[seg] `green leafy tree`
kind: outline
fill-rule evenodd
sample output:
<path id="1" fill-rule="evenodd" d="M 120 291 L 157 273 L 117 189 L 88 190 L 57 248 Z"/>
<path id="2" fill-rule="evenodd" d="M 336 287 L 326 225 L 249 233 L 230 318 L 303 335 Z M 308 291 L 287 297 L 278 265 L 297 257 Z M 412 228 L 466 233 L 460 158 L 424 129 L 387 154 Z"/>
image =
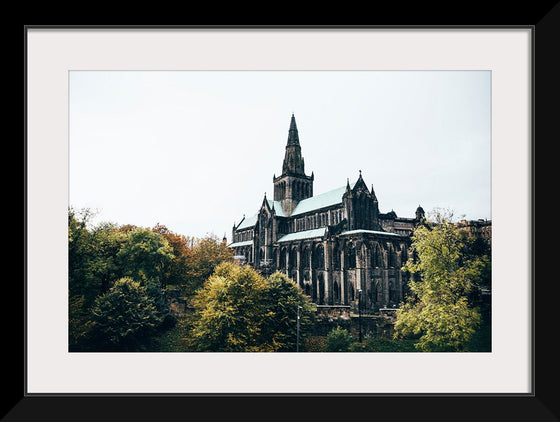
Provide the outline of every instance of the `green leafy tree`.
<path id="1" fill-rule="evenodd" d="M 91 220 L 95 213 L 87 208 L 79 210 L 69 207 L 68 212 L 68 293 L 69 315 L 68 337 L 70 351 L 79 351 L 84 349 L 87 337 L 88 323 L 90 316 L 90 310 L 96 298 L 109 288 L 103 285 L 106 279 L 103 275 L 107 272 L 106 268 L 111 266 L 106 260 L 109 254 L 104 251 L 104 244 L 101 240 L 100 232 L 107 233 L 111 230 L 101 230 L 91 229 Z"/>
<path id="2" fill-rule="evenodd" d="M 181 247 L 186 241 L 170 232 L 162 226 L 157 226 L 156 230 L 150 230 L 131 225 L 118 226 L 111 223 L 102 223 L 96 226 L 90 224 L 95 213 L 88 208 L 77 211 L 69 206 L 68 213 L 68 258 L 69 278 L 68 282 L 69 304 L 69 351 L 79 351 L 88 349 L 87 341 L 92 340 L 88 337 L 93 319 L 94 305 L 96 299 L 108 292 L 116 281 L 124 277 L 129 277 L 141 283 L 146 294 L 156 307 L 157 317 L 163 321 L 157 328 L 161 331 L 174 326 L 175 318 L 170 312 L 170 304 L 163 291 L 166 283 L 173 277 L 173 273 L 182 273 L 185 280 L 186 267 L 184 254 L 182 261 L 177 261 L 173 251 L 186 252 Z M 168 239 L 172 240 L 173 249 Z"/>
<path id="3" fill-rule="evenodd" d="M 125 272 L 118 257 L 119 252 L 130 238 L 116 225 L 112 223 L 103 223 L 90 229 L 91 271 L 97 282 L 100 287 L 100 294 L 106 293 L 115 281 L 125 276 Z"/>
<path id="4" fill-rule="evenodd" d="M 89 311 L 85 305 L 85 297 L 83 296 L 69 296 L 69 322 L 68 331 L 69 351 L 72 352 L 85 350 L 87 342 L 88 331 Z"/>
<path id="5" fill-rule="evenodd" d="M 164 268 L 174 259 L 173 251 L 165 238 L 149 229 L 141 228 L 134 228 L 126 232 L 126 241 L 117 253 L 117 257 L 123 270 L 125 275 L 139 281 L 157 280 L 163 288 L 164 278 Z"/>
<path id="6" fill-rule="evenodd" d="M 95 277 L 92 270 L 92 265 L 94 257 L 92 249 L 91 233 L 88 229 L 88 224 L 93 216 L 93 212 L 88 209 L 83 209 L 78 211 L 70 207 L 68 210 L 68 284 L 70 297 L 76 296 L 82 297 L 87 301 L 92 301 L 100 293 L 100 286 L 99 282 Z"/>
<path id="7" fill-rule="evenodd" d="M 121 278 L 105 294 L 97 298 L 91 312 L 91 317 L 88 328 L 88 342 L 90 351 L 119 351 L 130 352 L 147 350 L 157 333 L 157 328 L 161 322 L 154 299 L 148 295 L 146 286 L 129 278 Z"/>
<path id="8" fill-rule="evenodd" d="M 420 336 L 415 346 L 423 351 L 462 351 L 480 325 L 481 319 L 479 310 L 470 306 L 468 298 L 487 265 L 488 257 L 468 253 L 470 241 L 466 233 L 458 229 L 451 221 L 452 214 L 436 210 L 431 221 L 415 229 L 412 239 L 412 257 L 402 269 L 415 275 L 409 285 L 410 294 L 398 312 L 395 324 L 395 337 Z"/>
<path id="9" fill-rule="evenodd" d="M 479 275 L 473 282 L 473 287 L 469 295 L 469 302 L 471 305 L 480 307 L 484 317 L 489 319 L 490 307 L 490 301 L 484 298 L 481 294 L 485 291 L 490 292 L 492 287 L 491 278 L 491 245 L 489 241 L 480 237 L 470 235 L 466 237 L 466 256 L 472 260 L 479 258 L 481 266 Z"/>
<path id="10" fill-rule="evenodd" d="M 284 274 L 276 271 L 266 279 L 267 292 L 262 299 L 266 315 L 262 320 L 262 342 L 272 345 L 273 350 L 280 352 L 287 351 L 296 351 L 297 333 L 297 310 L 300 305 L 300 348 L 311 330 L 314 319 L 314 307 L 300 287 Z"/>
<path id="11" fill-rule="evenodd" d="M 77 296 L 84 296 L 84 306 L 90 306 L 95 298 L 101 294 L 106 292 L 114 281 L 124 276 L 124 269 L 116 256 L 127 240 L 129 236 L 113 223 L 104 223 L 91 227 L 91 222 L 94 212 L 87 208 L 79 211 L 69 208 L 68 215 L 68 251 L 69 291 L 70 297 Z"/>
<path id="12" fill-rule="evenodd" d="M 125 236 L 125 241 L 117 253 L 117 259 L 124 275 L 140 282 L 145 287 L 147 295 L 153 300 L 157 313 L 163 324 L 160 328 L 168 328 L 175 323 L 175 319 L 170 313 L 170 303 L 164 294 L 169 275 L 169 269 L 173 264 L 175 257 L 173 249 L 163 235 L 151 229 L 128 226 L 124 226 L 120 230 L 121 234 Z"/>
<path id="13" fill-rule="evenodd" d="M 345 352 L 349 351 L 351 344 L 352 346 L 353 340 L 351 335 L 347 330 L 340 327 L 336 327 L 330 331 L 327 336 L 327 342 L 325 350 L 327 352 Z"/>
<path id="14" fill-rule="evenodd" d="M 216 269 L 214 274 L 209 278 L 197 295 L 194 301 L 197 319 L 192 330 L 191 334 L 194 345 L 199 351 L 216 351 L 227 352 L 260 351 L 260 319 L 263 313 L 261 299 L 266 290 L 264 278 L 250 267 L 240 267 L 229 263 L 219 265 Z"/>
<path id="15" fill-rule="evenodd" d="M 297 339 L 296 332 L 297 305 L 302 306 L 300 324 L 304 333 L 313 316 L 312 307 L 307 298 L 294 283 L 280 274 L 276 274 L 267 279 L 249 266 L 241 266 L 228 262 L 224 262 L 216 267 L 215 271 L 199 291 L 194 302 L 196 310 L 193 328 L 190 333 L 193 347 L 199 351 L 240 352 L 273 352 L 287 350 L 294 351 Z"/>

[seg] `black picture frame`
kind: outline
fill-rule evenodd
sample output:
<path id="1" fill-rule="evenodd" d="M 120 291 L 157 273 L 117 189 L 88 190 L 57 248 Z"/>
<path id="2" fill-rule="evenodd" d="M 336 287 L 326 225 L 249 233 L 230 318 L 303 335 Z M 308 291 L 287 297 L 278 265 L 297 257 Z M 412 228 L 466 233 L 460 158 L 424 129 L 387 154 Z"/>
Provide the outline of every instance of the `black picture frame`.
<path id="1" fill-rule="evenodd" d="M 10 344 L 16 345 L 21 342 L 21 350 L 15 347 L 10 350 L 12 356 L 4 362 L 6 366 L 15 367 L 15 371 L 9 371 L 4 381 L 11 388 L 3 395 L 1 416 L 3 421 L 23 421 L 46 420 L 67 421 L 160 420 L 198 417 L 216 419 L 220 416 L 231 418 L 253 415 L 297 418 L 307 417 L 324 418 L 328 420 L 361 418 L 383 420 L 473 421 L 502 420 L 559 421 L 559 411 L 557 401 L 555 339 L 546 325 L 554 316 L 558 286 L 548 286 L 542 289 L 536 288 L 535 249 L 535 141 L 538 134 L 542 140 L 556 138 L 557 102 L 558 88 L 556 59 L 560 32 L 560 4 L 550 5 L 526 18 L 533 31 L 532 84 L 533 89 L 531 161 L 532 177 L 531 214 L 533 218 L 531 230 L 533 305 L 533 394 L 488 394 L 484 395 L 452 394 L 359 395 L 325 394 L 288 395 L 284 394 L 237 394 L 147 395 L 141 394 L 91 395 L 28 395 L 25 390 L 25 299 L 25 290 L 27 257 L 25 251 L 26 223 L 25 219 L 27 207 L 25 183 L 26 165 L 24 164 L 24 268 L 23 286 L 14 283 L 9 296 L 22 303 L 23 331 L 16 323 L 12 333 L 7 334 Z M 475 25 L 450 25 L 436 27 L 479 27 Z M 33 25 L 23 25 L 24 49 L 26 32 Z M 26 133 L 24 129 L 24 163 L 26 155 Z M 27 89 L 25 77 L 26 63 L 24 52 L 24 88 Z M 416 26 L 390 25 L 396 29 Z M 27 124 L 27 116 L 24 110 L 24 128 Z"/>

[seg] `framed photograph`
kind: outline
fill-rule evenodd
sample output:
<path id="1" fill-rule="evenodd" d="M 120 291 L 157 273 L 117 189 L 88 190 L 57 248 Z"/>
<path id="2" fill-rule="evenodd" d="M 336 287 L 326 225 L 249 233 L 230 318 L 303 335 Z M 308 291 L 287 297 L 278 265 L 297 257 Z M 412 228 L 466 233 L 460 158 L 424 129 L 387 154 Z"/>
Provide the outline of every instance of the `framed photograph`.
<path id="1" fill-rule="evenodd" d="M 535 25 L 499 27 L 275 26 L 178 26 L 102 27 L 29 26 L 25 28 L 26 150 L 26 230 L 24 399 L 7 413 L 14 416 L 53 411 L 49 400 L 67 397 L 143 399 L 137 410 L 141 416 L 151 399 L 182 398 L 304 397 L 309 398 L 359 397 L 377 400 L 378 415 L 394 416 L 394 399 L 408 400 L 424 411 L 436 397 L 466 408 L 465 415 L 473 416 L 468 399 L 495 400 L 491 413 L 508 405 L 508 412 L 517 412 L 529 402 L 529 412 L 554 419 L 553 412 L 537 398 L 535 335 L 534 203 L 535 93 Z M 491 238 L 491 270 L 485 343 L 477 348 L 363 352 L 329 353 L 300 342 L 298 325 L 297 350 L 275 350 L 193 349 L 181 354 L 164 349 L 73 348 L 74 301 L 69 300 L 69 208 L 98 209 L 94 222 L 152 228 L 196 238 L 216 235 L 246 266 L 277 269 L 293 278 L 323 315 L 343 314 L 359 325 L 359 341 L 383 335 L 383 328 L 365 313 L 394 317 L 405 296 L 406 279 L 393 269 L 413 252 L 404 240 L 431 209 L 452 208 L 464 216 L 455 222 Z M 365 245 L 356 265 L 343 248 Z M 305 242 L 320 238 L 305 266 Z M 358 208 L 355 201 L 364 196 L 377 205 Z M 374 264 L 377 244 L 387 267 Z M 321 266 L 333 271 L 316 271 L 312 264 L 318 255 Z M 343 243 L 329 242 L 329 235 L 345 238 Z M 359 225 L 366 212 L 373 224 Z M 213 331 L 201 335 L 208 342 Z M 171 404 L 167 411 L 181 412 Z"/>

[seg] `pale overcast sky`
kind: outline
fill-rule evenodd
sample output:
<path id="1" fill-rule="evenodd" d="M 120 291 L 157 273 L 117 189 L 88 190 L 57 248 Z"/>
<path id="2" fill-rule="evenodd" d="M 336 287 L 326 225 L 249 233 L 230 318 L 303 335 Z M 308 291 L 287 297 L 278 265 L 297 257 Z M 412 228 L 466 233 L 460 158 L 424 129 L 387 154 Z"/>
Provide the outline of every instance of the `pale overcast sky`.
<path id="1" fill-rule="evenodd" d="M 69 205 L 79 209 L 87 207 L 99 211 L 95 223 L 104 221 L 150 227 L 160 222 L 178 234 L 200 237 L 213 233 L 221 238 L 225 232 L 230 241 L 232 225 L 257 212 L 266 192 L 268 199 L 273 197 L 273 175 L 281 173 L 291 114 L 295 114 L 306 173 L 315 175 L 314 193 L 319 194 L 357 180 L 360 169 L 368 187 L 374 186 L 381 212 L 395 211 L 398 216 L 413 217 L 418 204 L 428 212 L 435 207 L 448 208 L 468 219 L 491 219 L 491 72 L 485 71 L 75 71 L 70 73 Z"/>

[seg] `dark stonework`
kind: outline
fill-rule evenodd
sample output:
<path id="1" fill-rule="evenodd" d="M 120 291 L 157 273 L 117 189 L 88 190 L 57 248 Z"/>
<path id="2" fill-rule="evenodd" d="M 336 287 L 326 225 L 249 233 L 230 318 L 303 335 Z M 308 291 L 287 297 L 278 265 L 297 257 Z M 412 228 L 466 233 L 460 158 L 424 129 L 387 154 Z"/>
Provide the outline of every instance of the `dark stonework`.
<path id="1" fill-rule="evenodd" d="M 264 198 L 257 214 L 250 218 L 244 218 L 232 228 L 232 245 L 237 260 L 261 270 L 265 275 L 277 270 L 284 273 L 293 280 L 319 305 L 344 305 L 355 311 L 360 303 L 363 312 L 375 312 L 382 308 L 394 308 L 403 300 L 409 275 L 400 270 L 408 258 L 412 231 L 424 218 L 424 211 L 419 205 L 413 218 L 398 217 L 395 212 L 381 213 L 373 187 L 369 190 L 360 171 L 357 181 L 352 184 L 347 179 L 346 186 L 320 195 L 313 196 L 314 175 L 306 176 L 295 118 L 292 114 L 281 176 L 273 178 L 274 188 L 273 200 Z"/>
<path id="2" fill-rule="evenodd" d="M 290 215 L 300 201 L 313 196 L 313 175 L 309 176 L 305 175 L 304 162 L 301 152 L 301 147 L 299 143 L 299 137 L 294 115 L 292 115 L 281 176 L 273 178 L 274 186 L 274 201 L 279 201 L 286 215 Z"/>

